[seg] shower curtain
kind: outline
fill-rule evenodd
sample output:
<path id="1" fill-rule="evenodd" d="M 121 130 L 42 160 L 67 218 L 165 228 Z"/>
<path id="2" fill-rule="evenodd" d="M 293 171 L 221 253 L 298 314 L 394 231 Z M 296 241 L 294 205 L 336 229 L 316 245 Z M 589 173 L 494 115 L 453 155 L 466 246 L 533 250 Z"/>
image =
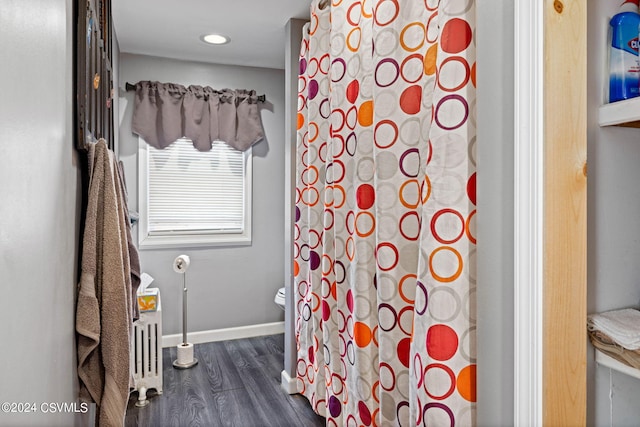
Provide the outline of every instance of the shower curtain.
<path id="1" fill-rule="evenodd" d="M 298 390 L 307 397 L 316 412 L 326 417 L 328 426 L 471 425 L 475 423 L 475 94 L 475 0 L 313 0 L 310 22 L 305 28 L 300 57 L 297 134 L 296 207 L 294 253 Z"/>

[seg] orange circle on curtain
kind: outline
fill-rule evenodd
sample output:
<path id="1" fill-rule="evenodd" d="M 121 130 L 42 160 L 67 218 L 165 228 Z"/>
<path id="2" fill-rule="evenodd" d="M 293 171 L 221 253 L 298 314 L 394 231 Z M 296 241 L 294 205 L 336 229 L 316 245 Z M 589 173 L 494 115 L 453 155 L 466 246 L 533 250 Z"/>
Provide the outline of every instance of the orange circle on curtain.
<path id="1" fill-rule="evenodd" d="M 438 248 L 432 252 L 429 258 L 429 268 L 432 275 L 437 281 L 447 283 L 452 282 L 458 278 L 461 274 L 463 270 L 463 261 L 462 257 L 458 251 L 453 248 L 444 246 Z M 433 266 L 433 261 L 436 255 L 443 251 L 447 251 L 453 253 L 457 257 L 458 263 L 458 267 L 455 273 L 448 277 L 441 276 L 435 273 Z"/>
<path id="2" fill-rule="evenodd" d="M 404 50 L 410 52 L 414 52 L 420 49 L 424 44 L 426 36 L 426 31 L 424 25 L 420 22 L 414 22 L 409 24 L 404 27 L 400 34 L 399 41 Z M 414 27 L 418 27 L 422 34 L 419 38 L 420 41 L 417 46 L 411 47 L 405 40 L 405 36 L 407 36 L 407 31 L 410 31 Z"/>
<path id="3" fill-rule="evenodd" d="M 357 214 L 356 219 L 356 234 L 360 237 L 367 237 L 373 234 L 375 230 L 376 221 L 374 215 L 367 211 L 362 211 Z M 371 221 L 367 226 L 366 219 L 362 217 L 366 217 Z"/>
<path id="4" fill-rule="evenodd" d="M 377 340 L 378 332 L 378 325 L 376 325 L 373 330 L 372 333 L 372 339 L 376 347 L 379 347 L 378 338 Z"/>
<path id="5" fill-rule="evenodd" d="M 351 29 L 346 38 L 346 44 L 350 51 L 355 52 L 359 51 L 361 40 L 361 29 L 358 27 Z"/>
<path id="6" fill-rule="evenodd" d="M 368 346 L 372 339 L 372 332 L 370 328 L 365 324 L 361 322 L 356 322 L 354 325 L 354 338 L 356 345 L 362 348 Z"/>
<path id="7" fill-rule="evenodd" d="M 369 100 L 362 103 L 358 111 L 358 121 L 361 126 L 366 127 L 373 125 L 374 109 L 374 104 L 372 100 Z"/>
<path id="8" fill-rule="evenodd" d="M 466 400 L 470 402 L 476 402 L 476 365 L 472 364 L 467 366 L 460 371 L 457 378 L 457 386 L 459 394 Z"/>
<path id="9" fill-rule="evenodd" d="M 333 268 L 331 257 L 327 254 L 323 254 L 322 257 L 323 263 L 325 267 L 322 272 L 323 276 L 327 276 L 332 272 Z"/>
<path id="10" fill-rule="evenodd" d="M 412 279 L 411 284 L 414 286 L 410 286 L 414 291 L 415 293 L 415 287 L 417 279 L 417 275 L 413 274 L 407 274 L 400 280 L 399 287 L 399 293 L 403 301 L 404 301 L 408 304 L 414 304 L 415 300 L 409 298 L 404 294 L 403 287 L 406 281 Z"/>
<path id="11" fill-rule="evenodd" d="M 379 380 L 375 382 L 372 387 L 372 395 L 374 399 L 377 403 L 380 403 L 379 396 L 380 381 Z"/>
<path id="12" fill-rule="evenodd" d="M 321 299 L 316 293 L 312 293 L 312 298 L 314 301 L 314 305 L 312 309 L 313 312 L 317 312 L 319 309 L 321 305 Z"/>
<path id="13" fill-rule="evenodd" d="M 298 262 L 294 260 L 293 265 L 293 275 L 297 277 L 300 271 L 300 268 Z"/>
<path id="14" fill-rule="evenodd" d="M 308 138 L 309 143 L 313 143 L 318 138 L 319 134 L 319 128 L 317 123 L 315 122 L 310 122 L 309 125 L 309 140 Z"/>
<path id="15" fill-rule="evenodd" d="M 476 62 L 474 62 L 471 68 L 471 80 L 474 87 L 476 87 Z"/>
<path id="16" fill-rule="evenodd" d="M 429 178 L 426 174 L 424 179 L 421 185 L 421 193 L 425 195 L 422 199 L 422 204 L 426 204 L 430 197 L 431 193 L 431 188 L 432 190 L 431 183 Z M 426 192 L 425 190 L 426 187 Z"/>
<path id="17" fill-rule="evenodd" d="M 354 240 L 352 236 L 350 236 L 347 240 L 345 246 L 345 251 L 347 256 L 350 261 L 353 261 L 355 257 L 355 244 Z"/>
<path id="18" fill-rule="evenodd" d="M 319 193 L 317 189 L 312 187 L 307 187 L 302 190 L 301 199 L 302 199 L 302 203 L 309 206 L 315 206 L 318 202 L 320 198 L 320 197 Z M 310 198 L 309 194 L 312 193 L 314 197 L 315 198 L 311 199 Z M 307 196 L 304 195 L 306 194 Z"/>
<path id="19" fill-rule="evenodd" d="M 465 228 L 467 236 L 472 243 L 474 244 L 478 243 L 476 241 L 475 235 L 474 237 L 471 233 L 471 222 L 473 218 L 474 218 L 476 214 L 476 210 L 472 211 L 467 219 L 465 224 Z"/>
<path id="20" fill-rule="evenodd" d="M 311 35 L 315 34 L 316 30 L 317 30 L 319 25 L 319 21 L 318 17 L 316 13 L 312 13 L 311 16 L 311 20 L 308 31 L 310 36 Z"/>
<path id="21" fill-rule="evenodd" d="M 366 18 L 370 18 L 373 17 L 373 10 L 371 10 L 371 13 L 367 14 L 366 11 L 366 3 L 371 0 L 365 0 L 361 1 L 361 12 L 362 16 Z"/>
<path id="22" fill-rule="evenodd" d="M 417 179 L 412 179 L 405 181 L 399 189 L 398 196 L 403 206 L 409 209 L 416 209 L 420 203 L 420 185 Z M 412 191 L 415 197 L 415 201 L 410 201 L 408 197 L 404 196 L 406 191 Z M 415 185 L 415 188 L 411 189 L 408 189 L 409 185 Z"/>
<path id="23" fill-rule="evenodd" d="M 298 113 L 297 116 L 297 130 L 301 130 L 305 123 L 305 119 L 303 114 L 302 113 Z"/>
<path id="24" fill-rule="evenodd" d="M 346 201 L 346 192 L 342 186 L 337 184 L 335 184 L 334 186 L 333 184 L 334 195 L 333 193 L 334 200 L 334 204 L 336 209 L 343 207 Z M 336 191 L 339 191 L 341 195 L 342 198 L 339 202 L 339 198 L 337 196 Z"/>
<path id="25" fill-rule="evenodd" d="M 437 68 L 437 60 L 438 44 L 436 43 L 429 47 L 424 57 L 424 70 L 425 74 L 430 76 L 436 74 Z"/>

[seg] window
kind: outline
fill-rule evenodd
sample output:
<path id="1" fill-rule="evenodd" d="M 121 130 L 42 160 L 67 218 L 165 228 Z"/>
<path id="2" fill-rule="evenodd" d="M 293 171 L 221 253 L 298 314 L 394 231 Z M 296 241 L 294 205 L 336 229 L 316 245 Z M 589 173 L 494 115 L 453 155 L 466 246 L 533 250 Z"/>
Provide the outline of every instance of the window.
<path id="1" fill-rule="evenodd" d="M 189 139 L 180 139 L 162 151 L 150 146 L 140 139 L 139 152 L 140 191 L 139 198 L 140 203 L 139 248 L 158 248 L 194 246 L 237 245 L 251 244 L 251 149 L 241 152 L 220 141 L 214 141 L 211 151 L 201 152 L 196 150 Z"/>

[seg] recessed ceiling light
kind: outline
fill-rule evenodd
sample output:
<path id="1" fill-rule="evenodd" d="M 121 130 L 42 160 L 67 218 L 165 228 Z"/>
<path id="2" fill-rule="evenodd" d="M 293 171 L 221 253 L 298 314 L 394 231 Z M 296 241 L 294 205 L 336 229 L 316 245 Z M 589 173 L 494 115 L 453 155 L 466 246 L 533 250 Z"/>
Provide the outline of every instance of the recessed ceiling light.
<path id="1" fill-rule="evenodd" d="M 228 36 L 217 34 L 209 34 L 208 35 L 204 35 L 201 39 L 205 42 L 211 44 L 219 45 L 226 44 L 230 42 L 230 38 Z"/>

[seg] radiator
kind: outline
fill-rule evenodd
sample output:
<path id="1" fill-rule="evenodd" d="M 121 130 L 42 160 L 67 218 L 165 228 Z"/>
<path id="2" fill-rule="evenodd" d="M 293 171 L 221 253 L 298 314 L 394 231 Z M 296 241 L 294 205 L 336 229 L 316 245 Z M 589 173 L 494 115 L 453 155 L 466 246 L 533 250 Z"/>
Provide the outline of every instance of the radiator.
<path id="1" fill-rule="evenodd" d="M 131 373 L 134 383 L 134 391 L 138 391 L 138 401 L 135 406 L 142 407 L 148 405 L 147 396 L 147 391 L 154 388 L 158 394 L 162 394 L 163 382 L 162 334 L 162 317 L 160 296 L 158 294 L 158 300 L 157 311 L 141 312 L 138 320 L 133 323 L 133 332 L 131 342 L 131 353 L 130 367 Z"/>

